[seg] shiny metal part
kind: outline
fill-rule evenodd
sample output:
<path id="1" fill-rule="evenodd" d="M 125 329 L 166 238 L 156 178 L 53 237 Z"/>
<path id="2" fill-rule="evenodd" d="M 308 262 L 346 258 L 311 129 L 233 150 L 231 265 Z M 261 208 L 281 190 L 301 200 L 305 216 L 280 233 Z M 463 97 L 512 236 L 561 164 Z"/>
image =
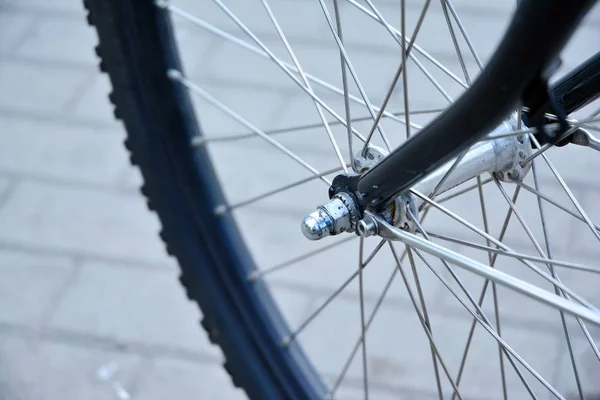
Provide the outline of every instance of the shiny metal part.
<path id="1" fill-rule="evenodd" d="M 376 220 L 370 215 L 366 215 L 363 219 L 358 222 L 357 228 L 357 232 L 360 236 L 365 237 L 373 236 L 378 234 L 378 228 Z"/>
<path id="2" fill-rule="evenodd" d="M 456 160 L 452 160 L 426 177 L 415 185 L 414 189 L 425 194 L 430 194 L 437 188 L 436 194 L 438 195 L 464 182 L 484 173 L 494 173 L 497 178 L 506 181 L 522 181 L 530 167 L 528 163 L 522 167 L 519 162 L 532 153 L 528 135 L 524 135 L 515 137 L 503 137 L 493 140 L 488 140 L 477 143 L 467 152 L 451 174 L 438 188 L 438 184 L 453 165 Z M 513 127 L 506 122 L 491 132 L 490 137 L 503 135 L 514 131 Z"/>
<path id="3" fill-rule="evenodd" d="M 332 235 L 336 235 L 343 232 L 354 232 L 359 218 L 359 212 L 357 207 L 350 195 L 343 193 L 338 193 L 325 203 L 317 207 L 317 210 L 305 217 L 301 224 L 301 229 L 305 237 L 311 240 L 318 240 L 324 237 Z"/>
<path id="4" fill-rule="evenodd" d="M 397 197 L 393 203 L 392 221 L 392 225 L 409 232 L 416 232 L 417 226 L 411 215 L 418 216 L 418 211 L 416 199 L 414 195 L 409 192 Z"/>
<path id="5" fill-rule="evenodd" d="M 578 145 L 589 147 L 595 150 L 600 151 L 600 139 L 594 137 L 591 133 L 586 130 L 582 128 L 578 128 L 572 133 L 571 143 Z"/>
<path id="6" fill-rule="evenodd" d="M 384 159 L 388 152 L 381 148 L 375 145 L 369 144 L 363 156 L 363 152 L 362 149 L 356 153 L 353 162 L 352 167 L 355 172 L 359 174 L 365 173 L 366 171 L 370 169 Z"/>
<path id="7" fill-rule="evenodd" d="M 428 195 L 434 192 L 438 195 L 458 185 L 485 173 L 492 173 L 497 179 L 509 182 L 521 182 L 530 168 L 530 163 L 521 164 L 532 152 L 528 134 L 514 136 L 506 135 L 515 130 L 513 121 L 503 123 L 491 132 L 489 136 L 500 136 L 496 139 L 483 141 L 476 144 L 462 157 L 459 163 L 455 165 L 456 159 L 452 160 L 423 179 L 412 188 L 419 192 Z M 357 206 L 350 195 L 340 192 L 304 219 L 302 223 L 302 231 L 309 240 L 317 240 L 326 236 L 355 231 L 360 217 Z M 406 208 L 410 206 L 412 215 L 417 216 L 422 200 L 408 193 L 399 196 L 380 212 L 380 217 L 394 226 L 409 232 L 414 232 L 416 228 L 415 222 L 411 220 Z M 352 166 L 357 173 L 364 173 L 382 160 L 387 155 L 386 151 L 370 144 L 364 157 L 361 152 L 357 153 Z M 366 229 L 372 225 L 360 224 L 367 234 L 372 231 Z M 453 170 L 446 176 L 451 167 Z"/>

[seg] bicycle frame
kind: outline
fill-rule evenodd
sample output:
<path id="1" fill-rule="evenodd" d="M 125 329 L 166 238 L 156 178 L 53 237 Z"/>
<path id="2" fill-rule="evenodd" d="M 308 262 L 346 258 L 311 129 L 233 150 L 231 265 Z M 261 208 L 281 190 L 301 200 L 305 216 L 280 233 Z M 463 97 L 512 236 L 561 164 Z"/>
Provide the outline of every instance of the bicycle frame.
<path id="1" fill-rule="evenodd" d="M 489 63 L 467 92 L 451 107 L 435 119 L 417 135 L 413 136 L 366 173 L 356 178 L 352 185 L 360 200 L 363 209 L 376 208 L 409 189 L 439 167 L 456 157 L 500 124 L 522 99 L 522 95 L 530 83 L 544 74 L 547 68 L 570 37 L 582 18 L 596 1 L 592 0 L 567 1 L 525 0 L 520 2 L 508 31 Z M 334 180 L 330 194 L 335 192 L 336 184 L 347 185 L 348 177 L 338 179 Z M 458 127 L 457 131 L 449 132 L 447 127 Z M 489 99 L 483 104 L 479 104 L 481 98 Z"/>

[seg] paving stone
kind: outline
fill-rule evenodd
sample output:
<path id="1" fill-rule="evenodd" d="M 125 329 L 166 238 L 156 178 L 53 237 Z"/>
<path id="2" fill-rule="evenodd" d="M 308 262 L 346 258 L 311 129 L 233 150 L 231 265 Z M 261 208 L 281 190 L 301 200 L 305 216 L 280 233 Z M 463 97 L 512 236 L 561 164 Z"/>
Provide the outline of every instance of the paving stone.
<path id="1" fill-rule="evenodd" d="M 72 109 L 66 111 L 71 115 L 88 119 L 93 121 L 97 121 L 114 125 L 114 131 L 123 131 L 122 125 L 114 118 L 114 107 L 109 101 L 108 95 L 111 91 L 111 87 L 108 76 L 97 71 L 93 78 L 88 79 L 89 83 L 79 97 L 75 99 Z"/>
<path id="2" fill-rule="evenodd" d="M 53 1 L 51 5 L 47 2 L 42 0 L 23 0 L 25 1 L 6 0 L 7 4 L 11 10 L 44 14 L 45 13 L 55 13 L 61 16 L 72 16 L 76 18 L 84 17 L 83 3 L 66 0 L 59 0 Z"/>
<path id="3" fill-rule="evenodd" d="M 410 390 L 428 393 L 435 391 L 435 382 L 427 338 L 412 310 L 384 305 L 379 311 L 368 332 L 367 347 L 369 378 L 373 385 L 391 385 Z M 338 301 L 330 305 L 321 318 L 299 336 L 304 346 L 320 368 L 334 379 L 339 373 L 343 364 L 359 337 L 360 331 L 359 310 L 357 304 L 345 301 Z M 498 364 L 491 357 L 497 357 L 497 346 L 491 337 L 479 330 L 474 337 L 464 375 L 463 395 L 470 397 L 501 398 Z M 557 338 L 552 334 L 537 331 L 535 342 L 527 341 L 531 333 L 512 325 L 504 325 L 503 335 L 508 343 L 543 376 L 551 381 L 555 373 L 557 351 Z M 456 374 L 463 352 L 468 331 L 470 320 L 437 313 L 430 313 L 437 348 L 452 374 Z M 348 372 L 348 377 L 362 379 L 361 351 L 359 351 Z M 517 377 L 509 374 L 509 387 L 513 394 L 524 393 Z M 445 390 L 451 389 L 444 384 Z M 532 382 L 532 387 L 539 388 Z"/>
<path id="4" fill-rule="evenodd" d="M 55 399 L 76 400 L 81 399 L 100 400 L 118 398 L 115 388 L 121 387 L 129 391 L 141 360 L 137 356 L 99 350 L 83 347 L 73 347 L 67 344 L 39 341 L 27 341 L 17 337 L 9 337 L 0 343 L 0 399 Z M 103 368 L 110 380 L 99 379 L 99 372 Z"/>
<path id="5" fill-rule="evenodd" d="M 49 323 L 50 327 L 102 336 L 121 341 L 163 346 L 190 350 L 212 357 L 219 358 L 216 349 L 210 345 L 206 336 L 201 330 L 199 322 L 200 314 L 196 305 L 188 301 L 174 271 L 153 271 L 145 269 L 137 269 L 101 263 L 85 263 L 76 280 L 62 299 L 58 309 Z"/>
<path id="6" fill-rule="evenodd" d="M 104 256 L 119 257 L 130 260 L 139 260 L 154 263 L 169 264 L 164 247 L 158 237 L 158 222 L 156 216 L 148 211 L 141 198 L 114 193 L 71 187 L 63 187 L 50 184 L 29 182 L 20 184 L 0 212 L 0 238 L 13 243 L 63 250 L 69 250 Z"/>
<path id="7" fill-rule="evenodd" d="M 0 54 L 4 55 L 13 54 L 15 50 L 21 43 L 27 32 L 35 22 L 35 18 L 30 15 L 11 14 L 4 14 L 0 15 Z"/>
<path id="8" fill-rule="evenodd" d="M 67 181 L 110 185 L 115 184 L 127 162 L 124 149 L 122 145 L 123 133 L 101 132 L 91 128 L 73 127 L 63 124 L 47 123 L 40 127 L 40 122 L 23 119 L 5 119 L 3 123 L 4 128 L 0 133 L 0 139 L 4 145 L 0 150 L 0 171 L 14 175 L 24 175 L 45 178 L 52 178 Z"/>
<path id="9" fill-rule="evenodd" d="M 98 41 L 95 32 L 88 27 L 85 19 L 64 20 L 43 18 L 36 24 L 35 28 L 19 48 L 15 55 L 36 59 L 87 64 L 91 65 L 94 60 L 94 47 Z"/>
<path id="10" fill-rule="evenodd" d="M 572 245 L 575 251 L 585 252 L 593 257 L 598 255 L 597 251 L 600 247 L 600 241 L 593 233 L 587 224 L 579 221 L 575 221 L 572 239 Z M 589 191 L 585 197 L 580 197 L 579 200 L 583 209 L 594 224 L 600 224 L 600 212 L 598 212 L 598 203 L 600 199 L 600 190 L 595 189 Z"/>
<path id="11" fill-rule="evenodd" d="M 39 112 L 49 114 L 59 113 L 71 98 L 74 93 L 86 78 L 87 71 L 67 70 L 59 68 L 52 68 L 29 63 L 5 60 L 0 66 L 0 85 L 3 89 L 0 99 L 0 107 L 10 110 L 17 110 L 21 112 Z"/>
<path id="12" fill-rule="evenodd" d="M 152 364 L 147 372 L 141 379 L 139 388 L 136 395 L 147 400 L 173 398 L 184 400 L 197 399 L 199 395 L 208 400 L 233 399 L 246 399 L 245 394 L 240 390 L 233 387 L 230 378 L 220 364 L 199 364 L 173 359 L 156 359 Z"/>
<path id="13" fill-rule="evenodd" d="M 139 190 L 143 182 L 143 179 L 139 168 L 131 165 L 126 165 L 123 169 L 119 176 L 119 180 L 118 181 L 120 185 L 126 188 L 135 190 Z"/>
<path id="14" fill-rule="evenodd" d="M 6 323 L 37 327 L 42 323 L 49 306 L 53 304 L 61 293 L 74 267 L 73 261 L 67 258 L 50 256 L 41 257 L 21 252 L 2 250 L 0 254 L 0 320 Z"/>

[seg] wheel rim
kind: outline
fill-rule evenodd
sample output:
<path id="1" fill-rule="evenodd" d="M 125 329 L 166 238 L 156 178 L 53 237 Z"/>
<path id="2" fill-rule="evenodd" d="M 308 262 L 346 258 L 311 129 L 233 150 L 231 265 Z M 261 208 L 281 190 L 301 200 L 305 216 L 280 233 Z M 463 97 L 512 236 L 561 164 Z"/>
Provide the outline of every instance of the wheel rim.
<path id="1" fill-rule="evenodd" d="M 219 160 L 226 151 L 212 149 L 220 144 L 224 146 L 258 139 L 249 138 L 260 137 L 272 147 L 275 147 L 280 153 L 284 153 L 301 168 L 290 174 L 296 178 L 294 182 L 280 185 L 277 189 L 264 190 L 252 196 L 234 197 L 240 194 L 228 190 L 226 186 L 224 189 L 229 199 L 229 203 L 216 208 L 215 213 L 234 213 L 251 248 L 258 247 L 260 251 L 261 244 L 251 238 L 256 230 L 269 230 L 270 226 L 263 218 L 253 218 L 244 221 L 244 216 L 236 214 L 252 204 L 260 210 L 260 202 L 273 199 L 273 197 L 302 187 L 304 193 L 309 191 L 318 192 L 314 189 L 307 189 L 307 186 L 317 187 L 319 179 L 328 184 L 328 177 L 347 168 L 348 154 L 353 155 L 354 152 L 348 150 L 354 147 L 354 150 L 361 147 L 356 141 L 356 137 L 360 138 L 360 132 L 364 132 L 363 138 L 367 138 L 367 141 L 380 139 L 379 143 L 390 148 L 394 146 L 385 135 L 385 129 L 372 121 L 378 121 L 383 116 L 382 123 L 396 120 L 396 122 L 403 122 L 406 137 L 411 135 L 413 129 L 418 129 L 420 125 L 414 122 L 418 117 L 433 115 L 440 110 L 439 106 L 414 111 L 409 107 L 408 90 L 402 90 L 403 107 L 389 111 L 393 105 L 387 105 L 386 95 L 381 102 L 369 100 L 368 89 L 361 84 L 356 85 L 358 95 L 348 96 L 350 80 L 358 76 L 358 72 L 348 64 L 346 69 L 339 68 L 340 60 L 338 59 L 338 69 L 344 71 L 345 77 L 342 74 L 341 88 L 334 88 L 344 101 L 342 111 L 336 111 L 316 95 L 317 87 L 327 89 L 327 83 L 315 79 L 304 71 L 291 46 L 283 47 L 292 61 L 279 61 L 279 65 L 289 69 L 291 67 L 298 72 L 294 77 L 299 85 L 305 85 L 304 94 L 309 94 L 307 103 L 310 105 L 310 96 L 317 103 L 316 110 L 321 123 L 310 124 L 309 129 L 325 131 L 326 135 L 322 135 L 333 149 L 329 154 L 335 156 L 330 159 L 338 162 L 339 166 L 333 167 L 329 163 L 328 168 L 313 168 L 312 163 L 305 160 L 315 158 L 314 151 L 301 148 L 306 146 L 305 139 L 297 141 L 292 140 L 285 146 L 280 143 L 287 143 L 289 128 L 275 128 L 271 130 L 262 130 L 242 117 L 225 104 L 226 102 L 212 96 L 208 91 L 188 77 L 183 76 L 179 71 L 170 71 L 170 78 L 188 88 L 191 92 L 198 95 L 213 106 L 215 106 L 251 132 L 238 135 L 209 136 L 195 139 L 193 143 L 196 146 L 207 146 L 212 153 L 213 160 Z M 350 356 L 356 355 L 362 360 L 359 370 L 362 371 L 362 379 L 345 379 L 348 372 L 354 367 L 351 365 L 353 357 L 345 358 L 350 362 L 338 363 L 341 367 L 335 376 L 327 376 L 327 372 L 324 375 L 330 387 L 330 395 L 342 390 L 341 385 L 346 380 L 362 388 L 367 394 L 374 384 L 377 390 L 386 390 L 386 376 L 382 379 L 373 372 L 373 365 L 377 365 L 368 354 L 370 340 L 364 332 L 372 330 L 373 316 L 377 315 L 386 293 L 392 288 L 392 283 L 398 274 L 404 282 L 413 279 L 405 289 L 407 303 L 412 304 L 418 315 L 411 323 L 416 326 L 431 326 L 431 331 L 421 329 L 421 333 L 427 337 L 437 337 L 435 332 L 444 331 L 444 325 L 436 329 L 434 320 L 439 311 L 434 311 L 430 319 L 430 304 L 436 300 L 425 296 L 420 277 L 428 271 L 427 264 L 432 262 L 423 254 L 408 247 L 406 253 L 401 254 L 400 251 L 381 239 L 357 239 L 359 259 L 367 261 L 345 263 L 346 276 L 348 272 L 356 271 L 350 276 L 353 278 L 342 281 L 345 283 L 337 289 L 333 298 L 324 290 L 321 292 L 322 301 L 313 304 L 313 310 L 299 322 L 292 323 L 292 331 L 281 339 L 283 343 L 299 340 L 318 318 L 323 319 L 320 313 L 315 313 L 314 310 L 326 310 L 354 281 L 357 281 L 357 292 L 348 297 L 358 299 L 359 306 L 356 314 L 360 317 L 356 325 L 361 329 L 354 337 L 359 339 L 350 347 Z M 537 213 L 541 215 L 540 232 L 525 231 L 524 238 L 531 241 L 534 251 L 526 254 L 530 257 L 527 259 L 552 257 L 552 249 L 560 247 L 559 252 L 566 250 L 562 246 L 553 246 L 549 238 L 554 235 L 550 231 L 547 220 L 543 215 L 548 212 L 546 209 L 551 207 L 580 222 L 594 240 L 600 240 L 598 230 L 576 198 L 553 169 L 546 156 L 548 154 L 540 153 L 538 159 L 534 163 L 534 166 L 529 178 L 531 180 L 515 186 L 514 194 L 507 193 L 506 188 L 497 181 L 478 176 L 476 183 L 458 188 L 454 192 L 441 195 L 437 202 L 446 202 L 459 208 L 461 207 L 459 200 L 464 201 L 466 195 L 479 197 L 469 203 L 477 205 L 484 212 L 480 216 L 480 231 L 494 235 L 494 228 L 498 233 L 495 236 L 500 242 L 508 242 L 512 246 L 528 247 L 516 235 L 513 236 L 511 230 L 516 224 L 511 225 L 511 218 L 524 226 L 526 219 L 514 205 L 518 197 L 522 198 L 525 191 L 533 196 L 529 200 L 537 206 Z M 512 393 L 509 383 L 512 383 L 512 386 L 520 385 L 516 393 L 554 393 L 558 398 L 560 395 L 555 387 L 533 367 L 524 367 L 517 352 L 505 347 L 503 352 L 495 341 L 496 363 L 499 367 L 500 396 Z M 450 394 L 460 385 L 460 389 L 456 393 L 462 394 L 462 397 L 478 393 L 468 392 L 467 384 L 461 381 L 468 372 L 463 373 L 463 360 L 468 350 L 462 352 L 459 362 L 454 365 L 438 355 L 438 346 L 440 355 L 443 353 L 439 342 L 426 342 L 424 349 L 427 350 L 420 355 L 428 360 L 431 367 L 427 372 L 434 378 L 429 380 L 429 387 L 434 389 L 436 392 Z M 452 21 L 448 32 L 456 53 L 460 71 L 466 75 L 461 79 L 457 74 L 432 63 L 437 68 L 437 71 L 459 86 L 468 86 L 472 78 L 468 72 L 468 64 L 460 50 L 460 42 L 472 52 L 475 67 L 481 67 L 482 64 L 469 37 L 465 35 L 466 29 L 460 20 L 456 10 L 450 2 L 441 2 L 442 17 L 447 21 Z M 575 328 L 569 326 L 569 322 L 580 325 L 577 328 L 580 335 L 583 332 L 584 339 L 594 355 L 600 360 L 600 353 L 593 343 L 594 337 L 585 323 L 577 321 L 570 317 L 564 317 L 559 312 L 554 312 L 562 330 L 562 340 L 567 344 L 567 356 L 571 359 L 571 379 L 576 383 L 566 389 L 581 396 L 584 392 L 581 362 L 574 347 L 572 338 Z M 493 244 L 491 241 L 472 237 L 463 232 L 452 232 L 451 234 L 435 230 L 436 226 L 424 222 L 423 234 L 439 241 L 439 243 L 450 243 L 455 249 L 477 249 L 481 254 L 472 256 L 475 259 L 483 255 L 493 266 L 497 256 L 499 259 L 515 259 L 506 255 L 506 251 L 487 254 L 482 247 L 490 248 Z M 373 266 L 366 270 L 365 264 L 370 265 L 372 260 L 374 265 L 376 261 L 386 263 L 377 252 L 383 248 L 391 247 L 388 257 L 391 257 L 392 261 L 402 260 L 402 262 L 392 263 L 391 275 L 379 282 L 384 296 L 371 296 L 371 313 L 365 303 L 371 293 L 364 294 L 369 272 L 376 268 Z M 266 53 L 268 58 L 271 50 L 266 47 L 261 47 L 265 43 L 255 37 L 258 40 L 249 45 L 250 40 L 244 39 L 244 42 L 226 35 L 228 33 L 212 28 L 183 9 L 171 4 L 158 3 L 158 6 L 168 8 L 174 14 L 205 29 L 212 29 L 212 32 L 228 39 L 229 42 L 236 41 L 247 49 L 251 46 L 250 51 L 264 55 Z M 293 264 L 294 268 L 303 268 L 297 264 L 308 259 L 301 255 L 277 263 L 269 268 L 258 270 L 249 276 L 249 283 L 272 278 L 277 283 L 276 274 L 290 269 Z M 337 33 L 338 57 L 347 60 L 353 58 L 339 49 L 345 49 L 343 45 L 343 33 L 340 36 L 338 4 L 335 0 L 331 7 L 321 3 L 325 10 L 325 18 L 331 31 L 330 34 Z M 496 339 L 503 336 L 501 326 L 503 312 L 499 304 L 502 300 L 498 294 L 502 289 L 490 281 L 493 302 L 492 312 L 489 309 L 484 319 L 490 321 L 490 326 L 496 330 Z M 542 160 L 558 182 L 558 186 L 566 193 L 567 198 L 560 201 L 549 195 L 539 195 L 542 191 L 540 189 L 545 182 L 539 178 Z M 597 268 L 585 263 L 561 260 L 544 262 L 548 264 L 550 274 L 556 279 L 559 267 L 568 268 L 567 271 L 576 271 L 587 275 L 583 276 L 596 276 Z M 495 194 L 508 204 L 508 211 L 502 214 L 500 221 L 490 221 L 490 214 L 486 212 L 486 192 L 495 188 Z M 411 50 L 409 58 L 414 62 L 415 54 L 413 50 L 423 56 L 430 62 L 436 59 L 414 43 L 411 39 L 399 40 L 399 47 L 402 55 L 401 64 L 404 65 L 406 50 Z M 347 3 L 367 18 L 380 19 L 384 17 L 380 10 L 368 1 L 366 7 L 351 0 Z M 320 247 L 317 251 L 313 250 L 309 253 L 311 258 L 325 254 L 335 248 L 342 248 L 354 241 L 350 237 L 336 238 L 336 241 Z M 285 26 L 277 24 L 276 11 L 271 10 L 269 3 L 262 1 L 279 39 L 285 43 L 286 37 L 280 32 L 285 31 Z M 432 266 L 431 271 L 439 272 L 444 270 L 447 275 L 446 283 L 456 277 L 463 281 L 462 271 L 456 272 L 454 268 L 445 265 Z M 479 284 L 479 290 L 467 290 L 469 294 L 462 294 L 468 300 L 470 295 L 476 304 L 480 293 L 487 291 L 488 283 L 478 282 L 472 285 L 474 288 Z M 250 150 L 253 150 L 256 156 L 262 154 L 267 148 L 248 149 L 249 145 L 233 152 L 233 156 L 250 159 Z M 403 73 L 398 67 L 391 80 L 402 82 L 402 87 L 410 87 L 410 73 Z M 361 114 L 359 118 L 354 117 L 354 108 L 349 107 L 351 102 L 354 104 L 381 104 L 381 106 L 366 107 L 367 115 Z M 344 132 L 348 138 L 355 138 L 343 148 L 336 140 L 331 125 L 341 128 L 337 133 L 338 141 Z M 385 25 L 383 28 L 389 34 L 400 34 L 402 38 L 406 30 L 404 20 L 399 30 L 390 25 Z M 420 15 L 425 15 L 430 6 L 429 0 L 421 6 L 419 17 L 415 20 L 416 32 L 419 33 L 420 21 L 423 21 Z M 263 213 L 277 216 L 277 202 L 267 203 L 266 210 L 263 204 Z M 585 117 L 589 124 L 594 124 L 600 110 L 590 109 Z M 218 1 L 216 3 L 229 17 L 236 18 L 236 14 Z M 451 101 L 455 97 L 446 90 L 440 91 L 442 99 Z M 467 334 L 462 336 L 467 339 L 467 345 L 463 346 L 469 350 L 472 327 L 467 330 Z M 357 119 L 350 127 L 344 127 L 339 121 Z M 313 176 L 300 178 L 300 172 L 308 170 Z M 325 113 L 334 114 L 334 120 L 330 125 Z M 225 184 L 228 180 L 228 171 L 222 173 L 222 180 Z M 507 376 L 511 372 L 519 382 L 511 382 Z M 471 190 L 459 196 L 456 194 L 469 187 Z M 280 280 L 291 286 L 289 277 Z M 446 302 L 447 298 L 438 296 L 437 301 Z M 272 255 L 269 249 L 262 248 L 262 252 Z M 461 284 L 454 282 L 454 287 L 460 290 Z M 324 192 L 322 183 L 318 191 L 322 195 Z M 437 80 L 433 87 L 442 86 Z M 205 131 L 210 135 L 211 130 L 205 126 Z M 363 122 L 368 129 L 360 129 Z M 277 173 L 274 180 L 282 178 Z M 475 322 L 466 325 L 476 327 Z M 405 385 L 405 388 L 412 389 L 410 384 Z M 522 272 L 516 269 L 515 276 Z M 517 252 L 518 254 L 526 253 L 525 250 Z M 511 366 L 518 365 L 518 371 Z M 591 151 L 591 150 L 575 149 L 579 151 Z M 256 262 L 262 264 L 258 256 Z M 294 229 L 297 231 L 297 223 L 294 224 Z M 545 288 L 553 289 L 552 284 Z M 290 164 L 289 160 L 285 160 L 286 165 Z M 301 153 L 305 155 L 303 158 L 298 155 Z M 361 339 L 366 336 L 366 343 Z M 272 165 L 280 165 L 274 161 Z M 401 7 L 405 7 L 403 0 Z M 250 228 L 243 228 L 247 224 Z M 303 204 L 304 199 L 298 203 Z M 547 268 L 542 263 L 541 267 Z M 316 144 L 312 140 L 310 144 Z M 396 268 L 401 264 L 402 268 Z M 488 348 L 488 354 L 492 354 Z M 290 151 L 294 147 L 294 152 Z M 300 147 L 300 151 L 295 150 Z M 411 36 L 416 37 L 414 33 Z"/>

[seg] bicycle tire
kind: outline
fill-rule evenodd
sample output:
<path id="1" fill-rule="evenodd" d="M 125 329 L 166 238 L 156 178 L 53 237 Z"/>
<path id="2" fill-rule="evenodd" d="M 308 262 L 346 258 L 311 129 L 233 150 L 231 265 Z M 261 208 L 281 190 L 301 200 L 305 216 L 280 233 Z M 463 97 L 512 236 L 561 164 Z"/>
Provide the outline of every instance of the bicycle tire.
<path id="1" fill-rule="evenodd" d="M 100 69 L 109 75 L 113 89 L 109 96 L 116 118 L 122 120 L 127 131 L 126 147 L 129 151 L 131 163 L 140 167 L 144 180 L 141 190 L 150 209 L 156 211 L 162 224 L 161 237 L 166 244 L 168 253 L 177 258 L 181 269 L 180 279 L 189 299 L 198 303 L 203 313 L 202 325 L 211 341 L 222 348 L 226 360 L 224 365 L 235 385 L 244 389 L 250 398 L 265 399 L 298 398 L 321 398 L 325 390 L 317 375 L 299 380 L 297 375 L 309 369 L 297 367 L 306 361 L 299 347 L 293 343 L 283 352 L 276 339 L 286 328 L 263 285 L 257 284 L 251 289 L 244 284 L 249 270 L 254 268 L 237 232 L 234 221 L 226 216 L 216 217 L 212 211 L 223 197 L 205 150 L 189 148 L 190 138 L 200 133 L 188 96 L 167 78 L 165 70 L 179 65 L 168 16 L 151 2 L 133 2 L 88 0 L 83 3 L 88 11 L 88 22 L 95 26 L 100 41 L 95 51 L 100 58 Z M 297 371 L 286 371 L 286 367 L 296 367 Z M 289 362 L 288 357 L 296 358 L 295 362 Z M 242 286 L 240 291 L 230 287 Z"/>

